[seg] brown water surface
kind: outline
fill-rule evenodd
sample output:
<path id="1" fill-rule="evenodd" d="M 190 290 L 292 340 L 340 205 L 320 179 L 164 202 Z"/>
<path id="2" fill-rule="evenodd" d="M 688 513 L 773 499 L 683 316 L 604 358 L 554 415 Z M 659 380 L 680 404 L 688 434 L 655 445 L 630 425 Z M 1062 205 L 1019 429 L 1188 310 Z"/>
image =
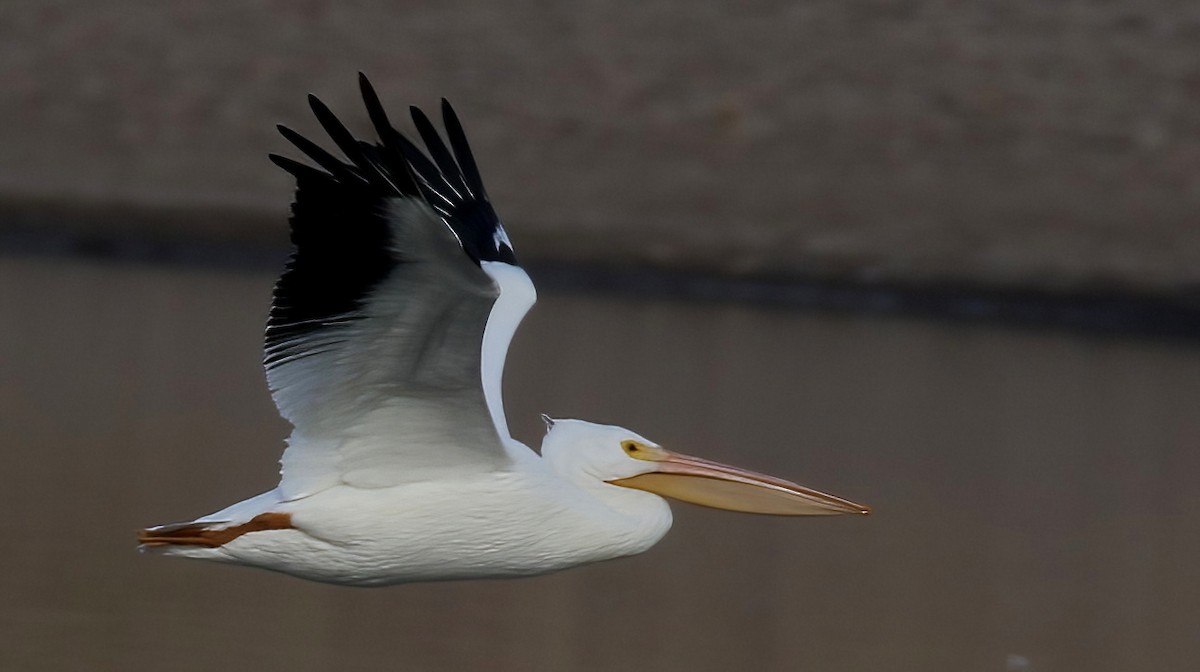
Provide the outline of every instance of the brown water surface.
<path id="1" fill-rule="evenodd" d="M 783 519 L 737 515 L 678 505 L 675 528 L 660 545 L 642 556 L 534 579 L 355 589 L 326 586 L 254 570 L 137 555 L 133 532 L 142 525 L 188 519 L 273 486 L 286 426 L 275 414 L 259 366 L 259 339 L 273 279 L 265 274 L 59 261 L 0 261 L 0 670 L 789 670 L 923 672 L 934 670 L 1191 670 L 1200 656 L 1200 487 L 1200 350 L 1183 346 L 895 320 L 817 316 L 737 307 L 545 294 L 515 340 L 506 381 L 508 415 L 518 437 L 537 443 L 540 412 L 623 424 L 669 447 L 785 476 L 876 507 L 871 518 Z"/>

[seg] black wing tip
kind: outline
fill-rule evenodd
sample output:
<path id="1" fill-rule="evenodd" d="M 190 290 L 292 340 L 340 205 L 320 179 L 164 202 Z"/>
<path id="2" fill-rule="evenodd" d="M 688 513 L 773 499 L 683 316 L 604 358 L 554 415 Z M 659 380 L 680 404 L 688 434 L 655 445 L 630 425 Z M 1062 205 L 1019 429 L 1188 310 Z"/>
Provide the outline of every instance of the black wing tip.
<path id="1" fill-rule="evenodd" d="M 309 150 L 317 145 L 300 133 L 289 127 L 283 124 L 276 124 L 276 128 L 282 137 L 302 152 L 315 160 L 311 155 Z"/>
<path id="2" fill-rule="evenodd" d="M 410 116 L 422 139 L 428 147 L 430 143 L 431 139 L 440 144 L 441 140 L 437 133 L 436 128 L 426 113 L 419 106 L 411 105 L 409 109 Z"/>
<path id="3" fill-rule="evenodd" d="M 445 139 L 426 113 L 417 106 L 409 106 L 409 113 L 424 146 L 424 150 L 392 126 L 374 86 L 364 72 L 358 71 L 358 82 L 363 101 L 380 143 L 375 145 L 358 140 L 315 93 L 307 93 L 308 104 L 320 125 L 349 161 L 345 163 L 304 136 L 283 124 L 275 125 L 280 134 L 316 164 L 318 169 L 276 154 L 268 155 L 271 161 L 298 179 L 321 177 L 346 186 L 363 187 L 378 195 L 396 195 L 421 198 L 443 217 L 459 238 L 466 252 L 477 261 L 503 261 L 516 264 L 511 246 L 497 239 L 497 231 L 502 229 L 483 187 L 481 177 L 458 116 L 447 98 L 439 98 Z"/>
<path id="4" fill-rule="evenodd" d="M 359 142 L 352 133 L 323 101 L 311 93 L 308 96 L 308 101 L 314 115 L 321 126 L 342 152 L 363 174 L 377 179 L 381 186 L 386 186 L 387 182 L 381 171 L 381 167 L 362 151 Z"/>
<path id="5" fill-rule="evenodd" d="M 482 200 L 487 200 L 486 191 L 476 162 L 459 118 L 446 98 L 442 98 L 442 105 L 443 124 L 457 163 L 460 167 L 462 176 L 469 188 Z"/>
<path id="6" fill-rule="evenodd" d="M 404 137 L 391 124 L 387 114 L 375 89 L 365 75 L 360 71 L 359 78 L 360 92 L 370 120 L 382 145 L 392 156 L 393 160 L 402 161 L 397 139 Z"/>
<path id="7" fill-rule="evenodd" d="M 318 97 L 312 93 L 308 93 L 306 97 L 309 106 L 314 115 L 323 123 L 323 117 L 331 117 L 336 118 L 329 107 Z"/>
<path id="8" fill-rule="evenodd" d="M 462 126 L 458 116 L 451 103 L 445 98 L 440 98 L 440 107 L 444 126 L 448 129 L 452 127 L 456 127 L 462 133 Z M 463 139 L 465 143 L 465 134 Z"/>
<path id="9" fill-rule="evenodd" d="M 409 105 L 410 114 L 414 117 L 419 116 L 424 119 L 430 120 L 430 116 L 425 113 L 423 109 L 415 105 Z M 440 103 L 443 114 L 448 104 L 445 98 L 442 98 Z"/>
<path id="10" fill-rule="evenodd" d="M 383 108 L 381 101 L 375 88 L 365 74 L 359 71 L 359 84 L 360 92 L 372 121 L 374 121 L 378 118 L 387 121 L 387 116 Z"/>
<path id="11" fill-rule="evenodd" d="M 304 177 L 317 175 L 329 177 L 327 173 L 302 163 L 281 155 L 273 153 L 268 153 L 268 159 L 275 165 L 292 175 L 298 179 Z"/>
<path id="12" fill-rule="evenodd" d="M 343 130 L 345 135 L 349 135 L 344 126 L 333 112 L 330 107 L 314 94 L 310 93 L 306 97 L 311 110 L 318 121 L 326 131 L 336 142 L 337 138 L 333 136 Z"/>
<path id="13" fill-rule="evenodd" d="M 298 149 L 306 154 L 309 154 L 309 149 L 317 145 L 302 134 L 283 124 L 276 124 L 276 129 L 284 138 Z"/>
<path id="14" fill-rule="evenodd" d="M 367 179 L 364 175 L 356 171 L 355 167 L 344 163 L 312 141 L 290 128 L 282 124 L 277 124 L 276 127 L 280 134 L 306 156 L 339 181 L 349 184 L 366 183 Z"/>

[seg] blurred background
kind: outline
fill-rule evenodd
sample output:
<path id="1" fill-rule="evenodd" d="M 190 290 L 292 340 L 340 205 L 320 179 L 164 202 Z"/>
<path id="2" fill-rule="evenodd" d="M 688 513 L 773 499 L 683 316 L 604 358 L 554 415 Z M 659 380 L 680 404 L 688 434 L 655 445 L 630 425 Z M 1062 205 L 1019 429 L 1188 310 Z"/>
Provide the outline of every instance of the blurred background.
<path id="1" fill-rule="evenodd" d="M 1200 227 L 1200 5 L 1176 0 L 1044 2 L 886 0 L 435 3 L 301 2 L 185 3 L 9 0 L 0 5 L 0 483 L 0 670 L 436 670 L 1193 670 L 1200 655 L 1200 487 Z M 667 446 L 781 475 L 876 507 L 870 519 L 779 520 L 677 506 L 675 530 L 656 548 L 638 557 L 527 580 L 347 589 L 252 570 L 137 555 L 133 532 L 145 525 L 192 518 L 273 486 L 287 425 L 276 416 L 258 362 L 271 286 L 285 258 L 291 181 L 265 155 L 288 151 L 275 122 L 320 138 L 303 96 L 316 92 L 358 133 L 369 134 L 354 75 L 366 71 L 398 123 L 410 103 L 430 109 L 447 96 L 463 118 L 490 192 L 542 297 L 515 340 L 504 384 L 515 435 L 537 446 L 541 412 L 623 424 Z"/>

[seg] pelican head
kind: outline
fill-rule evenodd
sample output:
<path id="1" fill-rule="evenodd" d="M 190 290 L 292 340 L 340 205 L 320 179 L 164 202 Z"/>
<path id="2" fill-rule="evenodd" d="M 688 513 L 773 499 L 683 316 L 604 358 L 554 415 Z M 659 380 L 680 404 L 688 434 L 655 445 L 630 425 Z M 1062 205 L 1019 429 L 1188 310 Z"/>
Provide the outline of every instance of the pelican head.
<path id="1" fill-rule="evenodd" d="M 667 450 L 632 431 L 616 426 L 596 424 L 580 420 L 558 420 L 543 416 L 548 428 L 542 444 L 542 454 L 552 468 L 561 475 L 586 479 L 616 487 L 630 488 L 699 505 L 740 512 L 779 515 L 809 515 L 870 514 L 870 507 L 811 489 L 783 479 Z"/>

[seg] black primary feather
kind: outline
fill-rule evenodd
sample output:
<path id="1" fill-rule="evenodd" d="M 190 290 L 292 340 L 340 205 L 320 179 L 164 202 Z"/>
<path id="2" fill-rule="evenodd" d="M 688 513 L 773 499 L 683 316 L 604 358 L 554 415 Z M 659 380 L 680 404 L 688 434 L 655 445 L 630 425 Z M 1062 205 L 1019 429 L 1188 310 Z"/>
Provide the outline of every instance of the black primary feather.
<path id="1" fill-rule="evenodd" d="M 480 174 L 460 122 L 449 102 L 443 98 L 441 104 L 444 125 L 446 129 L 447 136 L 453 149 L 456 161 L 471 192 L 477 197 L 487 199 Z"/>
<path id="2" fill-rule="evenodd" d="M 357 174 L 352 167 L 342 162 L 322 148 L 295 131 L 281 124 L 277 124 L 277 129 L 280 134 L 315 163 L 333 176 L 338 181 L 348 183 L 358 181 L 366 181 Z"/>
<path id="3" fill-rule="evenodd" d="M 376 165 L 367 160 L 354 136 L 340 121 L 325 104 L 313 94 L 309 94 L 308 99 L 310 107 L 321 126 L 342 152 L 362 174 L 374 177 L 370 174 L 379 172 Z"/>
<path id="4" fill-rule="evenodd" d="M 460 198 L 468 195 L 465 184 L 462 178 L 461 171 L 442 139 L 428 118 L 419 108 L 410 107 L 411 117 L 426 148 L 446 182 Z"/>
<path id="5" fill-rule="evenodd" d="M 381 151 L 388 162 L 403 166 L 404 162 L 399 147 L 399 140 L 403 136 L 392 127 L 385 111 L 373 87 L 364 74 L 359 72 L 359 82 L 361 94 L 370 119 L 381 142 Z"/>
<path id="6" fill-rule="evenodd" d="M 367 111 L 379 137 L 379 145 L 357 140 L 324 103 L 310 95 L 309 103 L 318 121 L 350 163 L 344 162 L 306 138 L 281 124 L 279 132 L 319 167 L 315 168 L 282 156 L 270 155 L 270 160 L 296 178 L 296 194 L 290 221 L 294 252 L 276 286 L 266 334 L 267 366 L 304 355 L 297 338 L 353 321 L 361 316 L 361 309 L 373 291 L 403 260 L 403 250 L 394 250 L 387 205 L 390 199 L 420 198 L 428 203 L 457 237 L 466 255 L 475 263 L 495 261 L 517 264 L 500 222 L 488 200 L 461 127 L 449 104 L 442 100 L 443 117 L 453 156 L 429 120 L 419 111 L 413 112 L 414 123 L 432 159 L 392 127 L 371 83 L 360 73 L 360 86 Z"/>
<path id="7" fill-rule="evenodd" d="M 292 175 L 298 180 L 302 178 L 329 177 L 326 173 L 307 165 L 283 156 L 271 153 L 273 154 L 268 154 L 268 159 L 284 170 Z"/>

